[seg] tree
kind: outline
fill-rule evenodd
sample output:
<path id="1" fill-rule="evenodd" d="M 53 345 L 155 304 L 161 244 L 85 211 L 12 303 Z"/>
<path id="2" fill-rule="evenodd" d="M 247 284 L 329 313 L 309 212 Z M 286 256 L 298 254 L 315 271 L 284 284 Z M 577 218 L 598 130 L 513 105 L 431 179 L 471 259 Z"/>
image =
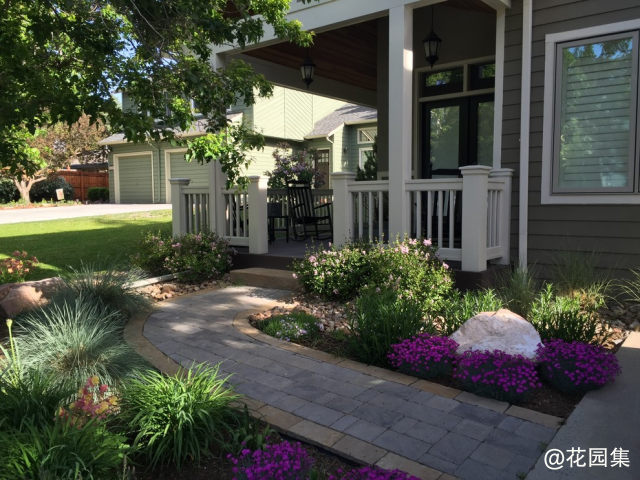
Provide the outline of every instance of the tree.
<path id="1" fill-rule="evenodd" d="M 201 114 L 205 117 L 209 134 L 227 136 L 226 108 L 240 100 L 249 105 L 254 104 L 254 95 L 265 96 L 270 94 L 272 87 L 262 75 L 256 74 L 248 64 L 235 59 L 224 66 L 215 65 L 211 58 L 211 46 L 233 43 L 243 47 L 259 40 L 264 34 L 265 25 L 271 26 L 277 36 L 304 46 L 311 44 L 312 34 L 303 31 L 299 22 L 286 20 L 290 0 L 4 0 L 0 6 L 0 166 L 9 167 L 20 155 L 11 139 L 22 125 L 32 136 L 41 125 L 63 122 L 71 126 L 85 112 L 94 122 L 101 118 L 115 131 L 122 131 L 129 141 L 155 141 L 176 139 L 176 130 L 186 130 L 195 121 L 191 101 L 195 101 Z M 126 91 L 136 108 L 122 110 L 111 95 L 112 91 Z M 212 156 L 197 159 L 204 162 L 218 156 Z M 225 156 L 226 148 L 218 153 Z"/>

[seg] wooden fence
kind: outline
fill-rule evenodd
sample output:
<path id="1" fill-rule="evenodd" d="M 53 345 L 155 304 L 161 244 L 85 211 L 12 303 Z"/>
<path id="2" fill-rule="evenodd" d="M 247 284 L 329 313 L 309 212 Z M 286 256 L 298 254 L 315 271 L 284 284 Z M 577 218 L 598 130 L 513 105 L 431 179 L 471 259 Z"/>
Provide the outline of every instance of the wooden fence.
<path id="1" fill-rule="evenodd" d="M 87 200 L 87 193 L 89 188 L 94 187 L 104 187 L 108 188 L 109 184 L 109 176 L 108 172 L 89 171 L 77 170 L 60 170 L 55 174 L 65 179 L 74 189 L 74 198 L 83 202 Z"/>

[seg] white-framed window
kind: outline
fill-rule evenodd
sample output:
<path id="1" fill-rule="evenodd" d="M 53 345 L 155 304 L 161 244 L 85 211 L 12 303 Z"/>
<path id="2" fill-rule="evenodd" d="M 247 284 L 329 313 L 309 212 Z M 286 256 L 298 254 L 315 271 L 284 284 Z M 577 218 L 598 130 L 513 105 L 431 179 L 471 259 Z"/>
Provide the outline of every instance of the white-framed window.
<path id="1" fill-rule="evenodd" d="M 373 147 L 364 147 L 359 149 L 358 164 L 359 168 L 362 169 L 364 168 L 364 165 L 368 158 L 369 152 L 373 152 Z"/>
<path id="2" fill-rule="evenodd" d="M 374 143 L 377 135 L 377 127 L 367 127 L 365 128 L 361 128 L 357 130 L 357 144 L 365 144 Z"/>
<path id="3" fill-rule="evenodd" d="M 545 83 L 541 203 L 579 204 L 640 203 L 640 185 L 638 178 L 640 172 L 638 119 L 639 67 L 638 60 L 640 29 L 640 19 L 630 21 L 547 35 L 545 57 Z"/>

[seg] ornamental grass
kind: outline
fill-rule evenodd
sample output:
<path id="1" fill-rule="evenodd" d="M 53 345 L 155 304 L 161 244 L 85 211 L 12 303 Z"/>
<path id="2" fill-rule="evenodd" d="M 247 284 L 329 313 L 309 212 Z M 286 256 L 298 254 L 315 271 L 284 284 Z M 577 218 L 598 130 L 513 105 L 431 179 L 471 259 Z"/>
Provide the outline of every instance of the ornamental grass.
<path id="1" fill-rule="evenodd" d="M 427 333 L 423 333 L 391 346 L 391 350 L 388 355 L 389 362 L 394 367 L 406 374 L 428 379 L 447 376 L 451 375 L 455 364 L 458 343 L 450 338 Z"/>
<path id="2" fill-rule="evenodd" d="M 537 359 L 542 378 L 559 390 L 569 393 L 578 393 L 600 388 L 608 383 L 613 382 L 621 370 L 615 355 L 598 346 L 576 341 L 571 342 L 555 339 L 546 342 L 537 348 Z"/>

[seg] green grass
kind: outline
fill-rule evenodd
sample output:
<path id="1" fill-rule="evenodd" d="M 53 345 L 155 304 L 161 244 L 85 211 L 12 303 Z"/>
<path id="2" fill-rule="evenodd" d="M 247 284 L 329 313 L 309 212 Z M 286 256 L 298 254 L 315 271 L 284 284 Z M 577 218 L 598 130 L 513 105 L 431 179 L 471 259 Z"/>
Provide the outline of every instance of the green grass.
<path id="1" fill-rule="evenodd" d="M 84 263 L 98 262 L 113 265 L 122 264 L 129 265 L 129 256 L 134 252 L 142 237 L 142 232 L 149 231 L 171 232 L 171 212 L 168 210 L 56 220 L 39 222 L 31 222 L 2 225 L 0 229 L 0 259 L 5 258 L 14 250 L 25 250 L 30 255 L 35 255 L 41 263 L 28 275 L 27 280 L 34 280 L 57 275 L 71 267 L 78 269 Z"/>

